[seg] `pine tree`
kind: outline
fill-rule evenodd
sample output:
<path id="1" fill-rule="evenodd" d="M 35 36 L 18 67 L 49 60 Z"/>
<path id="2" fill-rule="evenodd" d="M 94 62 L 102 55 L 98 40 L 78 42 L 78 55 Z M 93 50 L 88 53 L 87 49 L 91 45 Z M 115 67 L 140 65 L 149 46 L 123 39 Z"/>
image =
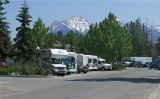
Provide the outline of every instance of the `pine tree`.
<path id="1" fill-rule="evenodd" d="M 3 7 L 4 4 L 8 4 L 10 2 L 7 0 L 4 1 L 0 0 L 0 60 L 2 61 L 3 60 L 4 61 L 9 54 L 11 47 L 12 47 L 10 39 L 9 23 L 5 22 L 6 18 L 6 17 L 3 16 L 7 13 L 2 11 L 6 8 Z"/>
<path id="2" fill-rule="evenodd" d="M 156 44 L 157 53 L 158 55 L 156 56 L 160 56 L 160 37 L 158 40 L 157 46 Z"/>
<path id="3" fill-rule="evenodd" d="M 57 40 L 62 43 L 64 35 L 63 37 L 63 35 L 62 31 L 58 31 L 57 33 L 56 40 Z"/>
<path id="4" fill-rule="evenodd" d="M 33 35 L 32 37 L 30 26 L 29 28 L 31 20 L 29 19 L 33 18 L 29 15 L 29 8 L 27 4 L 26 5 L 26 1 L 24 1 L 24 3 L 22 5 L 21 10 L 19 10 L 20 14 L 18 14 L 18 17 L 17 15 L 16 20 L 20 22 L 21 24 L 20 26 L 15 29 L 18 31 L 18 32 L 15 39 L 13 40 L 15 41 L 14 48 L 14 53 L 15 57 L 14 57 L 16 61 L 18 60 L 22 62 L 22 66 L 23 65 L 26 63 L 32 62 L 36 60 L 36 56 L 37 52 L 36 48 L 37 46 L 34 41 L 36 40 L 33 39 Z"/>
<path id="5" fill-rule="evenodd" d="M 71 52 L 75 51 L 74 45 L 75 47 L 75 33 L 72 29 L 71 31 L 67 33 L 66 38 L 67 36 L 67 40 L 70 45 L 69 51 L 70 50 Z"/>
<path id="6" fill-rule="evenodd" d="M 149 38 L 149 36 L 151 36 L 149 32 L 150 31 L 146 29 L 148 28 L 146 27 L 144 22 L 142 25 L 141 20 L 139 17 L 135 22 L 133 22 L 131 21 L 128 27 L 127 27 L 131 35 L 131 41 L 133 48 L 131 56 L 146 57 L 151 57 L 153 56 L 152 52 L 153 53 L 152 49 L 153 51 L 152 43 L 152 39 Z"/>

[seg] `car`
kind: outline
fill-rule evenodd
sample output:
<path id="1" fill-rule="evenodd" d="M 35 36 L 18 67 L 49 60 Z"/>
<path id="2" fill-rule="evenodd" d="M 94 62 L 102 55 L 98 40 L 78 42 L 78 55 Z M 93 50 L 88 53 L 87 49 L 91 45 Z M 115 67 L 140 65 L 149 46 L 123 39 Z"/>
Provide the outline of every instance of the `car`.
<path id="1" fill-rule="evenodd" d="M 6 63 L 4 62 L 0 62 L 0 67 L 6 67 Z"/>
<path id="2" fill-rule="evenodd" d="M 126 67 L 129 67 L 131 63 L 128 61 L 127 61 L 122 64 Z"/>
<path id="3" fill-rule="evenodd" d="M 155 62 L 151 62 L 149 66 L 149 69 L 155 68 L 158 69 L 158 64 Z"/>
<path id="4" fill-rule="evenodd" d="M 153 62 L 147 62 L 142 66 L 145 67 L 149 67 L 149 65 Z"/>
<path id="5" fill-rule="evenodd" d="M 136 68 L 140 67 L 141 68 L 143 66 L 142 61 L 134 61 L 133 64 L 134 67 Z"/>

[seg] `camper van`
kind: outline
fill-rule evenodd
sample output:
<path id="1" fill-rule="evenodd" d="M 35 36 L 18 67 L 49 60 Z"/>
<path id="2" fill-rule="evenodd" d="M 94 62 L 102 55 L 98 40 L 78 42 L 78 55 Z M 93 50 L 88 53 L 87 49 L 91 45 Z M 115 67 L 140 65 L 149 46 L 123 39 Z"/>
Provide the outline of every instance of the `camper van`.
<path id="1" fill-rule="evenodd" d="M 67 74 L 69 75 L 71 73 L 76 73 L 77 71 L 77 60 L 76 53 L 74 52 L 68 52 L 68 57 L 67 58 L 63 58 L 62 60 L 67 67 L 66 66 L 67 70 Z"/>
<path id="2" fill-rule="evenodd" d="M 88 72 L 88 68 L 87 63 L 88 65 L 88 59 L 87 55 L 82 54 L 78 54 L 76 55 L 77 59 L 77 67 L 78 73 L 83 72 L 83 73 L 87 73 Z"/>
<path id="3" fill-rule="evenodd" d="M 67 50 L 59 49 L 40 49 L 41 53 L 40 62 L 39 61 L 39 66 L 41 66 L 48 70 L 48 69 L 52 71 L 50 72 L 54 75 L 58 75 L 58 74 L 62 76 L 65 76 L 66 72 L 67 74 L 66 65 L 65 66 L 63 62 L 62 63 L 62 58 L 68 58 L 68 54 Z M 50 73 L 49 71 L 48 73 Z"/>
<path id="4" fill-rule="evenodd" d="M 97 58 L 98 60 L 97 56 L 89 55 L 88 55 L 81 54 L 77 55 L 77 62 L 82 62 L 80 63 L 84 66 L 86 66 L 90 69 L 88 70 L 97 70 Z"/>
<path id="5" fill-rule="evenodd" d="M 92 61 L 93 59 L 92 63 L 93 61 L 92 65 L 93 63 L 93 69 L 96 70 L 98 69 L 97 64 L 98 66 L 98 57 L 96 56 L 92 56 Z"/>

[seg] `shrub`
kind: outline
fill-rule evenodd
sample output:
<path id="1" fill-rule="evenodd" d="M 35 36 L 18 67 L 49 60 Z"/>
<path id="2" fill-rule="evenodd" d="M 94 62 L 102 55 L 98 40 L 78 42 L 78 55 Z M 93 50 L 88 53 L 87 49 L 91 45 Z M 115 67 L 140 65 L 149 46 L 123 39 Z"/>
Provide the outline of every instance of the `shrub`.
<path id="1" fill-rule="evenodd" d="M 9 66 L 11 67 L 7 68 L 8 70 L 9 75 L 10 74 L 14 72 L 17 72 L 21 75 L 23 72 L 22 73 L 23 67 L 19 66 Z"/>
<path id="2" fill-rule="evenodd" d="M 0 75 L 8 75 L 9 73 L 8 69 L 6 68 L 1 67 L 0 70 Z"/>
<path id="3" fill-rule="evenodd" d="M 112 70 L 123 70 L 127 68 L 123 65 L 121 64 L 114 65 L 116 64 L 112 64 Z"/>
<path id="4" fill-rule="evenodd" d="M 31 65 L 27 65 L 23 66 L 16 66 L 2 67 L 0 69 L 0 75 L 9 75 L 14 72 L 18 72 L 21 76 L 23 74 L 26 75 L 44 75 L 45 73 L 44 69 L 42 68 L 44 67 L 40 67 Z"/>
<path id="5" fill-rule="evenodd" d="M 120 71 L 121 70 L 127 69 L 126 68 L 124 65 L 120 64 L 119 67 Z"/>

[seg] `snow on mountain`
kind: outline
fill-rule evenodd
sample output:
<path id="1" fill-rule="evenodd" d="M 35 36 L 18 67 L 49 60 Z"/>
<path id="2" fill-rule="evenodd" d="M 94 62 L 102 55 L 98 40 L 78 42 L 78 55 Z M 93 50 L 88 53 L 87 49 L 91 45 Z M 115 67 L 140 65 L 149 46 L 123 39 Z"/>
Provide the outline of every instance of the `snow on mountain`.
<path id="1" fill-rule="evenodd" d="M 158 25 L 154 26 L 153 25 L 153 29 L 154 29 L 160 32 L 160 26 Z"/>
<path id="2" fill-rule="evenodd" d="M 62 31 L 64 35 L 71 30 L 76 31 L 80 32 L 78 33 L 86 34 L 86 33 L 89 29 L 90 24 L 88 24 L 90 23 L 83 18 L 84 17 L 78 16 L 74 16 L 70 18 L 62 21 L 54 21 L 50 27 L 50 28 L 52 32 L 52 33 L 56 34 L 58 31 Z"/>
<path id="3" fill-rule="evenodd" d="M 83 33 L 81 34 L 85 35 L 89 29 L 90 25 L 91 24 L 82 17 L 80 16 L 74 16 L 68 19 L 66 19 L 62 21 L 54 21 L 50 27 L 50 31 L 51 29 L 52 33 L 57 34 L 58 31 L 62 31 L 65 36 L 70 30 L 77 31 L 80 33 Z M 152 30 L 152 34 L 153 40 L 157 41 L 157 40 L 160 36 L 160 26 L 156 25 L 158 26 L 153 26 Z M 117 19 L 118 22 L 123 28 L 126 23 Z"/>
<path id="4" fill-rule="evenodd" d="M 117 19 L 118 20 L 118 24 L 123 27 L 124 27 L 126 23 L 123 21 L 121 21 Z"/>
<path id="5" fill-rule="evenodd" d="M 158 25 L 154 26 L 153 25 L 152 30 L 152 38 L 156 43 L 159 37 L 160 39 L 160 26 Z M 117 19 L 117 20 L 120 25 L 120 26 L 124 27 L 126 23 Z M 148 27 L 149 32 L 151 29 L 152 28 L 150 28 Z"/>

